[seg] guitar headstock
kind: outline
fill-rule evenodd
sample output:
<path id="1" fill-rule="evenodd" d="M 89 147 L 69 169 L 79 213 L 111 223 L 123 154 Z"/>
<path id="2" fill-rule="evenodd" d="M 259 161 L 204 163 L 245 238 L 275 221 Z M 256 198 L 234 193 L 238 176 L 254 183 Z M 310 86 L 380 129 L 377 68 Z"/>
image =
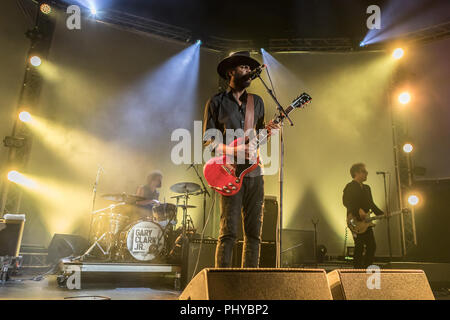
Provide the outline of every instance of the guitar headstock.
<path id="1" fill-rule="evenodd" d="M 295 99 L 294 100 L 291 105 L 294 108 L 302 108 L 306 106 L 312 99 L 310 95 L 306 93 L 303 93 Z"/>

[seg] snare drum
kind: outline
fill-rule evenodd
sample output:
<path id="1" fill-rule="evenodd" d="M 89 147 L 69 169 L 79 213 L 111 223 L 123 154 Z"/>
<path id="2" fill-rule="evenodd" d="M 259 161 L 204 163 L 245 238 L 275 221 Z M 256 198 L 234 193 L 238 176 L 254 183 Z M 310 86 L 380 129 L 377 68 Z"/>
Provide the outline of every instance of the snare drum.
<path id="1" fill-rule="evenodd" d="M 119 248 L 119 255 L 122 260 L 129 260 L 130 258 L 138 261 L 147 262 L 154 260 L 159 257 L 164 247 L 165 240 L 163 235 L 163 231 L 160 225 L 148 219 L 142 219 L 128 225 L 120 235 Z"/>

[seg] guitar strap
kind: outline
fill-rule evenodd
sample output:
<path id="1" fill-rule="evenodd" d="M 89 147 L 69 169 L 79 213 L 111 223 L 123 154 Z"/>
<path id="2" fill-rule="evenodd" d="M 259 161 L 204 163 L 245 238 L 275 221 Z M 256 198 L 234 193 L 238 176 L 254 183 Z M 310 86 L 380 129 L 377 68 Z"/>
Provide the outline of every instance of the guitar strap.
<path id="1" fill-rule="evenodd" d="M 247 132 L 247 130 L 253 128 L 254 120 L 254 98 L 252 94 L 247 94 L 247 99 L 245 116 L 244 127 L 244 132 Z"/>

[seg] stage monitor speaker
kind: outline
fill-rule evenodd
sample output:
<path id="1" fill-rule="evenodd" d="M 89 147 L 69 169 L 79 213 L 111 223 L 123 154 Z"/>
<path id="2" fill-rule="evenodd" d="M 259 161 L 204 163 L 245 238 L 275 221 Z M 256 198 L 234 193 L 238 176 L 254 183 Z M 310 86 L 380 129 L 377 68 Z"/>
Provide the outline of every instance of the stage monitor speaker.
<path id="1" fill-rule="evenodd" d="M 276 196 L 264 196 L 263 223 L 261 237 L 262 241 L 271 242 L 276 242 L 276 230 L 278 215 L 278 204 Z M 243 240 L 243 230 L 242 221 L 240 221 L 238 228 L 238 232 L 237 239 L 239 240 Z"/>
<path id="2" fill-rule="evenodd" d="M 179 300 L 332 300 L 331 292 L 329 288 L 325 270 L 321 269 L 284 269 L 268 268 L 254 269 L 248 268 L 233 269 L 219 268 L 217 269 L 203 269 L 187 286 L 180 296 Z"/>
<path id="3" fill-rule="evenodd" d="M 425 273 L 421 270 L 379 270 L 378 274 L 372 272 L 368 272 L 364 269 L 338 269 L 327 274 L 328 280 L 333 298 L 335 300 L 435 300 Z"/>
<path id="4" fill-rule="evenodd" d="M 68 234 L 55 234 L 52 239 L 48 248 L 48 252 L 47 263 L 54 263 L 63 258 L 71 256 L 78 256 L 83 254 L 87 250 L 89 245 L 87 240 L 81 236 Z"/>
<path id="5" fill-rule="evenodd" d="M 199 252 L 201 240 L 199 239 L 191 239 L 187 245 L 186 256 L 182 264 L 181 281 L 181 286 L 185 287 L 193 277 L 203 269 L 206 268 L 213 268 L 215 265 L 215 253 L 217 242 L 217 240 L 213 239 L 204 239 L 202 244 L 201 249 L 198 265 L 196 271 L 195 268 Z M 194 270 L 196 272 L 194 275 Z"/>

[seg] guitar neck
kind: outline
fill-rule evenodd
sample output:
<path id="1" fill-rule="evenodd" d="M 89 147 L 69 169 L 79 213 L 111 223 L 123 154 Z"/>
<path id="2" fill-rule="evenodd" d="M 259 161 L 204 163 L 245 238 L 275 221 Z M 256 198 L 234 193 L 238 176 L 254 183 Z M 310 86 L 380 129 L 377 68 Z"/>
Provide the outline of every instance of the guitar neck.
<path id="1" fill-rule="evenodd" d="M 272 119 L 273 123 L 278 124 L 284 117 L 284 115 L 277 115 Z M 262 141 L 267 138 L 268 134 L 268 133 L 263 135 L 262 132 L 258 134 L 257 139 L 258 141 Z M 291 105 L 285 109 L 286 113 L 287 114 L 288 114 L 293 110 L 296 108 Z M 268 126 L 266 126 L 265 128 L 267 131 Z"/>
<path id="2" fill-rule="evenodd" d="M 365 220 L 368 221 L 366 222 L 377 220 L 384 219 L 388 217 L 384 215 L 380 215 L 382 216 L 377 216 L 371 217 Z M 404 212 L 400 210 L 390 214 L 389 217 L 395 216 L 403 213 Z"/>

